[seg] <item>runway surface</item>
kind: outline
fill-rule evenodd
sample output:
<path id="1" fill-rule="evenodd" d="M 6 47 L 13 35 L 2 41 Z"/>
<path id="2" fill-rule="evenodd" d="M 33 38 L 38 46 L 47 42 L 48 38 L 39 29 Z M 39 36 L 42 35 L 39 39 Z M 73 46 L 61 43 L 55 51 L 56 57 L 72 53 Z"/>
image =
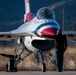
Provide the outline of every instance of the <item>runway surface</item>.
<path id="1" fill-rule="evenodd" d="M 21 71 L 17 72 L 0 72 L 0 75 L 76 75 L 76 71 L 65 71 L 60 73 L 55 71 L 49 71 L 42 73 L 44 72 L 38 71 Z"/>

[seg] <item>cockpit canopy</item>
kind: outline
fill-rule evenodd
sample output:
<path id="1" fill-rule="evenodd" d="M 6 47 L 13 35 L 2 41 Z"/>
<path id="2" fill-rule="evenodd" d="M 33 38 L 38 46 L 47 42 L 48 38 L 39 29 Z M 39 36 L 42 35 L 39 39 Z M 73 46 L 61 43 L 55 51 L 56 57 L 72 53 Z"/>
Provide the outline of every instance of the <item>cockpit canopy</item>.
<path id="1" fill-rule="evenodd" d="M 40 19 L 55 19 L 55 15 L 52 9 L 48 7 L 42 7 L 44 8 L 40 8 L 37 13 L 37 18 Z"/>

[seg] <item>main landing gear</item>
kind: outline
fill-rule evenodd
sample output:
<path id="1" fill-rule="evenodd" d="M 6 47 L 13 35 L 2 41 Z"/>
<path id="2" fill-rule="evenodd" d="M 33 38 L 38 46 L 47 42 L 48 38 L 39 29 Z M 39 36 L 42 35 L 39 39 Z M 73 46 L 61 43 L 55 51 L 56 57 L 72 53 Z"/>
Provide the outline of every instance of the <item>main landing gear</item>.
<path id="1" fill-rule="evenodd" d="M 17 70 L 18 72 L 17 67 L 11 66 L 7 64 L 6 67 L 6 72 L 17 72 Z"/>
<path id="2" fill-rule="evenodd" d="M 16 66 L 15 68 L 14 66 L 15 60 L 11 58 L 7 64 L 6 65 L 6 72 L 17 72 L 18 71 Z"/>
<path id="3" fill-rule="evenodd" d="M 0 54 L 2 56 L 9 58 L 9 61 L 6 65 L 6 72 L 17 72 L 17 67 L 14 66 L 16 58 L 17 58 L 17 54 L 16 56 L 12 55 L 2 54 Z"/>
<path id="4" fill-rule="evenodd" d="M 45 61 L 49 61 L 51 64 L 54 60 L 55 62 L 55 59 L 49 51 L 38 51 L 35 53 L 35 57 L 38 64 L 39 62 L 41 64 L 41 68 L 42 72 L 46 72 L 46 66 Z M 54 63 L 54 65 L 55 65 L 55 64 Z"/>

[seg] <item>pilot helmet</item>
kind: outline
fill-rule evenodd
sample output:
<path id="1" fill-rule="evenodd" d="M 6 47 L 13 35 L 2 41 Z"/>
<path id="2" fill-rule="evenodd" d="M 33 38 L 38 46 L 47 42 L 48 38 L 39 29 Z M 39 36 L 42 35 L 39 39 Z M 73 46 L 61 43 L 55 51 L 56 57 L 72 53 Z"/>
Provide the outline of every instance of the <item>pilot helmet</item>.
<path id="1" fill-rule="evenodd" d="M 52 9 L 48 7 L 42 7 L 44 8 L 40 8 L 37 13 L 37 18 L 40 19 L 55 19 L 55 15 Z"/>

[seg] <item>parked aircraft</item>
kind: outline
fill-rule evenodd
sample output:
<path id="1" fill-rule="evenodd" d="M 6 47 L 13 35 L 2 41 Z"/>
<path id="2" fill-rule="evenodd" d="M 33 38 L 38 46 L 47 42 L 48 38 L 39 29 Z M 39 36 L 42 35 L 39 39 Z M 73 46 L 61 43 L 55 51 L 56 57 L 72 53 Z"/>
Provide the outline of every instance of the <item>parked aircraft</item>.
<path id="1" fill-rule="evenodd" d="M 34 53 L 36 59 L 39 64 L 40 62 L 42 66 L 41 68 L 44 73 L 46 70 L 45 58 L 48 58 L 47 55 L 50 57 L 51 57 L 50 51 L 53 47 L 54 48 L 55 43 L 55 39 L 46 37 L 42 37 L 45 35 L 53 36 L 56 35 L 57 31 L 60 29 L 61 29 L 58 23 L 56 22 L 55 17 L 54 11 L 50 8 L 48 7 L 44 7 L 40 8 L 37 12 L 37 15 L 35 16 L 31 13 L 29 0 L 25 0 L 25 9 L 24 20 L 24 24 L 23 24 L 17 29 L 7 32 L 0 32 L 0 40 L 5 40 L 10 41 L 11 39 L 15 39 L 17 42 L 16 49 L 15 47 L 15 52 L 16 52 L 21 49 L 22 49 L 22 50 L 18 56 L 17 57 L 14 63 L 14 66 L 12 67 L 17 67 L 18 64 L 27 57 L 31 54 Z M 68 31 L 63 32 L 63 34 L 64 34 L 68 37 L 73 39 L 74 38 L 76 37 L 76 32 L 70 31 L 67 32 Z M 28 52 L 23 58 L 22 55 L 24 51 L 26 51 Z M 9 72 L 10 70 L 11 72 L 11 65 L 7 65 L 9 69 L 10 66 Z M 16 68 L 12 69 L 15 70 L 15 69 Z M 17 71 L 17 68 L 16 69 Z"/>

